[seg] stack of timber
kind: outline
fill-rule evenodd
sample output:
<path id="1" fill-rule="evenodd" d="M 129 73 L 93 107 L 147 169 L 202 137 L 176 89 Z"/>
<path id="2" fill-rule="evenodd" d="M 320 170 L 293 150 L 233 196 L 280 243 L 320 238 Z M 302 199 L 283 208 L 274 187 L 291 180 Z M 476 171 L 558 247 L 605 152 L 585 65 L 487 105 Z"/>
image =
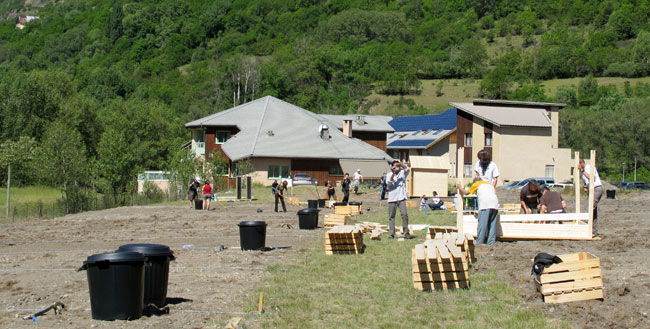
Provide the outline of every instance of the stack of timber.
<path id="1" fill-rule="evenodd" d="M 458 232 L 458 231 L 457 227 L 453 226 L 428 226 L 428 231 L 426 235 L 426 239 L 434 239 L 436 233 L 445 233 Z"/>
<path id="2" fill-rule="evenodd" d="M 604 298 L 603 287 L 599 258 L 587 252 L 581 252 L 572 254 L 558 255 L 563 261 L 562 263 L 553 264 L 544 268 L 542 274 L 536 275 L 535 282 L 538 290 L 542 293 L 545 303 L 561 303 Z"/>
<path id="3" fill-rule="evenodd" d="M 437 232 L 432 240 L 442 240 L 446 243 L 455 244 L 467 258 L 470 264 L 476 263 L 475 252 L 474 237 L 469 234 L 462 234 L 455 232 L 445 233 Z"/>
<path id="4" fill-rule="evenodd" d="M 352 220 L 352 217 L 348 215 L 334 214 L 329 214 L 324 216 L 324 226 L 327 227 L 331 227 L 351 224 Z"/>
<path id="5" fill-rule="evenodd" d="M 357 205 L 353 205 L 351 206 L 335 206 L 335 214 L 344 215 L 358 215 L 361 213 L 360 208 L 361 207 Z"/>
<path id="6" fill-rule="evenodd" d="M 385 230 L 389 227 L 387 225 L 383 225 L 379 223 L 374 222 L 370 222 L 364 221 L 365 222 L 355 224 L 356 227 L 360 229 L 363 233 L 367 233 L 371 232 L 375 230 L 380 230 L 384 232 L 384 233 L 388 231 Z"/>
<path id="7" fill-rule="evenodd" d="M 406 207 L 409 208 L 415 208 L 419 207 L 420 203 L 420 201 L 418 200 L 407 200 L 406 203 Z"/>
<path id="8" fill-rule="evenodd" d="M 506 214 L 518 214 L 520 213 L 521 205 L 519 204 L 509 203 L 505 203 L 507 204 L 503 204 L 501 208 L 499 210 L 504 212 Z"/>
<path id="9" fill-rule="evenodd" d="M 469 263 L 467 255 L 460 250 L 460 248 L 450 241 L 440 240 L 428 240 L 423 244 L 416 245 L 412 252 L 413 283 L 415 288 L 421 290 L 437 290 L 466 288 L 470 288 L 469 275 Z"/>
<path id="10" fill-rule="evenodd" d="M 326 232 L 325 239 L 325 251 L 326 255 L 341 254 L 356 254 L 363 253 L 365 246 L 363 242 L 363 234 L 356 226 L 345 225 L 347 226 L 336 226 Z"/>

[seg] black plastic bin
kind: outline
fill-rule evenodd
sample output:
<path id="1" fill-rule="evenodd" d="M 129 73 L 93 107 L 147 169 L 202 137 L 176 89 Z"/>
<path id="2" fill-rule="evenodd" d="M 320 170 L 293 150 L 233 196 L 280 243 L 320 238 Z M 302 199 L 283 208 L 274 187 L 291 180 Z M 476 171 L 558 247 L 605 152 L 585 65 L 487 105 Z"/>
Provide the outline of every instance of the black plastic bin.
<path id="1" fill-rule="evenodd" d="M 138 252 L 144 255 L 147 259 L 148 263 L 145 267 L 144 295 L 143 306 L 154 304 L 159 308 L 165 306 L 166 302 L 169 273 L 169 262 L 174 260 L 173 252 L 168 246 L 157 244 L 127 244 L 119 247 L 116 252 Z"/>
<path id="2" fill-rule="evenodd" d="M 348 205 L 353 206 L 361 206 L 362 204 L 362 202 L 352 201 L 351 200 L 348 204 Z"/>
<path id="3" fill-rule="evenodd" d="M 306 208 L 298 211 L 297 213 L 299 217 L 299 229 L 310 229 L 312 230 L 316 228 L 318 224 L 318 216 L 319 210 L 315 208 Z"/>
<path id="4" fill-rule="evenodd" d="M 335 208 L 337 206 L 347 206 L 347 202 L 335 202 L 334 204 Z"/>
<path id="5" fill-rule="evenodd" d="M 326 204 L 327 199 L 320 199 L 316 200 L 318 201 L 318 208 L 324 208 L 326 207 L 325 203 Z"/>
<path id="6" fill-rule="evenodd" d="M 266 229 L 267 224 L 263 221 L 243 221 L 238 224 L 240 233 L 240 240 L 241 250 L 259 250 L 265 247 Z"/>
<path id="7" fill-rule="evenodd" d="M 308 208 L 318 208 L 318 200 L 308 200 Z"/>
<path id="8" fill-rule="evenodd" d="M 616 190 L 606 190 L 606 198 L 609 199 L 615 199 L 616 197 Z"/>
<path id="9" fill-rule="evenodd" d="M 116 252 L 89 256 L 79 270 L 86 270 L 90 297 L 92 318 L 98 320 L 128 320 L 137 319 L 142 316 L 144 291 L 144 269 L 145 257 L 139 252 Z"/>
<path id="10" fill-rule="evenodd" d="M 198 210 L 202 210 L 203 204 L 203 200 L 196 200 L 194 201 L 195 209 Z"/>

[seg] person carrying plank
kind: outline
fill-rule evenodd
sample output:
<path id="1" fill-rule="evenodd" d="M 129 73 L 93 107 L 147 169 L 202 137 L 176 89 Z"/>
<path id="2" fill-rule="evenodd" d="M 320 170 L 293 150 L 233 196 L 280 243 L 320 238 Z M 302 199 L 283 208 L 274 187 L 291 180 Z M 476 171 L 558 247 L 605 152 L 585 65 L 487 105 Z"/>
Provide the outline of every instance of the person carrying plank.
<path id="1" fill-rule="evenodd" d="M 467 194 L 477 194 L 478 198 L 478 205 L 479 209 L 478 216 L 477 239 L 475 242 L 478 244 L 484 244 L 493 245 L 496 240 L 497 217 L 498 213 L 499 203 L 494 186 L 490 183 L 483 180 L 479 177 L 475 177 L 473 183 L 470 188 L 466 191 L 460 183 L 457 183 L 457 187 L 461 196 L 465 196 Z"/>

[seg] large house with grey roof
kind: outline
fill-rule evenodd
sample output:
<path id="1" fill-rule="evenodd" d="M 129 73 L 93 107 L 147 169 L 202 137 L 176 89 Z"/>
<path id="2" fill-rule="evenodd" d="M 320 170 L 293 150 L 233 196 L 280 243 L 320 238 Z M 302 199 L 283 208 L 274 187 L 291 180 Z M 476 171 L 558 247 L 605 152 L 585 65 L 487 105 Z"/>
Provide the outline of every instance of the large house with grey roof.
<path id="1" fill-rule="evenodd" d="M 231 174 L 236 175 L 237 162 L 249 158 L 254 166 L 253 181 L 269 185 L 275 180 L 290 178 L 296 173 L 307 173 L 320 182 L 327 180 L 341 180 L 345 172 L 353 173 L 356 169 L 361 169 L 365 177 L 378 177 L 388 169 L 388 161 L 393 160 L 381 148 L 381 143 L 376 141 L 374 135 L 383 134 L 384 138 L 393 129 L 386 123 L 391 119 L 371 116 L 327 116 L 314 113 L 271 96 L 267 96 L 185 124 L 192 132 L 191 148 L 198 156 L 209 157 L 214 151 L 219 152 L 229 161 Z M 356 131 L 362 136 L 371 136 L 367 141 L 354 137 Z"/>
<path id="2" fill-rule="evenodd" d="M 571 179 L 574 163 L 570 149 L 559 148 L 559 110 L 566 106 L 566 104 L 493 100 L 475 100 L 470 103 L 450 103 L 457 111 L 457 147 L 464 147 L 464 177 L 473 176 L 474 164 L 478 161 L 477 154 L 481 149 L 485 149 L 492 154 L 492 159 L 499 167 L 500 175 L 499 184 L 531 177 L 552 177 L 557 182 Z"/>

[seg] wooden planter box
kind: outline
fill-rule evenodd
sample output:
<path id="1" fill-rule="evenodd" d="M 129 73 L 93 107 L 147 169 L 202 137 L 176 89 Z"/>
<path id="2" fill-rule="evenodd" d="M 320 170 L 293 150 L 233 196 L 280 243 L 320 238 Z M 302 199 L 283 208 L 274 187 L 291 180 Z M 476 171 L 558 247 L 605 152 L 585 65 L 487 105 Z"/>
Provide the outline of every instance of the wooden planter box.
<path id="1" fill-rule="evenodd" d="M 412 260 L 413 282 L 415 288 L 421 290 L 439 290 L 450 289 L 469 288 L 470 284 L 469 279 L 469 263 L 467 255 L 461 251 L 455 243 L 450 240 L 428 240 L 423 244 L 418 244 L 412 251 Z"/>
<path id="2" fill-rule="evenodd" d="M 334 210 L 336 215 L 359 215 L 360 213 L 360 206 L 355 205 L 353 206 L 336 206 Z"/>
<path id="3" fill-rule="evenodd" d="M 347 215 L 333 214 L 329 214 L 324 216 L 324 226 L 327 227 L 331 227 L 338 226 L 347 225 L 351 224 L 352 220 L 351 216 Z"/>
<path id="4" fill-rule="evenodd" d="M 363 234 L 356 226 L 336 226 L 329 230 L 325 235 L 325 255 L 342 254 L 358 254 L 363 253 L 365 246 L 363 242 Z"/>
<path id="5" fill-rule="evenodd" d="M 542 293 L 545 303 L 561 303 L 604 298 L 603 287 L 599 258 L 587 252 L 581 252 L 573 254 L 557 255 L 564 261 L 561 263 L 553 264 L 545 268 L 541 275 L 536 275 L 535 282 L 538 290 Z"/>

